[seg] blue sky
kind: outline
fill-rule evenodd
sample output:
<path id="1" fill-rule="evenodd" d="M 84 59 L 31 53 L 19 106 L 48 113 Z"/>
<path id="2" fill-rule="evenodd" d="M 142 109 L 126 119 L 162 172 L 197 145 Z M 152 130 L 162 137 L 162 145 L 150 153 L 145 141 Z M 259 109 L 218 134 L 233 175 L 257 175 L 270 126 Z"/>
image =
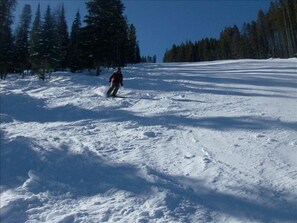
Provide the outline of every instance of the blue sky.
<path id="1" fill-rule="evenodd" d="M 122 0 L 125 6 L 125 10 L 124 14 L 127 16 L 129 23 L 134 24 L 137 30 L 137 35 L 142 55 L 152 55 L 156 54 L 158 62 L 162 61 L 165 50 L 170 48 L 174 44 L 179 44 L 188 40 L 195 41 L 208 37 L 218 38 L 224 27 L 236 25 L 241 29 L 243 23 L 255 20 L 260 9 L 267 13 L 271 0 Z M 69 29 L 76 13 L 78 9 L 83 17 L 86 13 L 85 4 L 86 0 L 65 0 L 61 1 L 57 0 L 19 0 L 15 14 L 16 22 L 24 4 L 32 4 L 33 19 L 36 11 L 36 6 L 39 2 L 43 11 L 49 3 L 53 9 L 61 3 L 64 3 L 69 26 Z"/>

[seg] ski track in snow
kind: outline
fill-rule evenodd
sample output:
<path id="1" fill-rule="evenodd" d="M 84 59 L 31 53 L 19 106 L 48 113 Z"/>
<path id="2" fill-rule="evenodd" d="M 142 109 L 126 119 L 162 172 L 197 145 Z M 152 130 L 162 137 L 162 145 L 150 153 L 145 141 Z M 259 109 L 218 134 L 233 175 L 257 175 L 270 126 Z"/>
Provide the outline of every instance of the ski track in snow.
<path id="1" fill-rule="evenodd" d="M 12 73 L 1 83 L 1 223 L 36 222 L 55 222 L 59 223 L 82 222 L 271 222 L 297 222 L 297 59 L 271 59 L 267 60 L 236 60 L 195 63 L 142 64 L 123 68 L 124 86 L 118 93 L 126 98 L 106 98 L 105 93 L 108 87 L 108 79 L 113 70 L 106 70 L 98 77 L 88 74 L 54 73 L 50 79 L 43 82 L 30 75 L 22 79 Z"/>

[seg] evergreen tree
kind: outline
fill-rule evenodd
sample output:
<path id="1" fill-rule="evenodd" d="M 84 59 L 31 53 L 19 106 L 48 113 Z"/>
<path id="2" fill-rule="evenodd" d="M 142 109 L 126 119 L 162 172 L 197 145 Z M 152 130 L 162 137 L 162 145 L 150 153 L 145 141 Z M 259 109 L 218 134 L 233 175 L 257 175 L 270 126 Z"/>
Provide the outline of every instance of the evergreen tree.
<path id="1" fill-rule="evenodd" d="M 271 12 L 270 16 L 272 32 L 274 41 L 274 48 L 276 49 L 275 56 L 278 57 L 288 57 L 289 52 L 286 46 L 286 38 L 285 27 L 284 20 L 285 22 L 282 6 L 279 1 L 276 1 L 271 3 L 270 12 Z"/>
<path id="2" fill-rule="evenodd" d="M 23 73 L 25 69 L 29 69 L 30 68 L 29 61 L 29 30 L 31 22 L 31 16 L 32 18 L 31 11 L 31 6 L 27 4 L 26 4 L 23 9 L 22 13 L 20 17 L 20 21 L 17 30 L 16 34 L 15 53 L 15 65 L 18 70 L 22 73 Z"/>
<path id="3" fill-rule="evenodd" d="M 40 10 L 40 5 L 38 5 L 38 6 L 32 28 L 30 35 L 30 43 L 29 52 L 30 60 L 32 67 L 33 68 L 31 68 L 34 73 L 39 72 L 39 70 L 41 67 L 42 57 L 41 59 L 42 53 L 42 38 L 41 34 L 42 28 L 42 24 Z"/>
<path id="4" fill-rule="evenodd" d="M 215 38 L 211 38 L 210 41 L 210 52 L 211 50 L 210 56 L 210 60 L 217 60 L 218 57 L 219 59 L 219 51 L 218 53 L 219 44 L 218 40 L 214 39 Z"/>
<path id="5" fill-rule="evenodd" d="M 16 0 L 4 0 L 6 1 L 1 0 L 0 3 L 0 71 L 1 79 L 6 77 L 7 72 L 13 71 L 13 38 L 11 28 L 11 24 L 13 23 L 12 16 L 12 12 L 14 9 L 16 2 Z"/>
<path id="6" fill-rule="evenodd" d="M 140 61 L 140 55 L 139 48 L 136 35 L 136 29 L 134 25 L 132 24 L 131 24 L 128 29 L 128 43 L 127 58 L 127 62 L 130 63 L 139 63 Z"/>
<path id="7" fill-rule="evenodd" d="M 296 1 L 294 0 L 283 0 L 282 2 L 281 0 L 283 11 L 284 26 L 286 35 L 288 52 L 289 52 L 289 56 L 293 56 L 296 52 L 297 54 L 297 41 L 296 43 L 297 35 L 297 23 L 293 21 L 297 20 L 296 19 L 297 13 L 295 10 L 294 12 L 294 1 L 296 5 Z"/>
<path id="8" fill-rule="evenodd" d="M 220 43 L 220 58 L 223 59 L 235 59 L 239 58 L 239 52 L 238 50 L 239 48 L 240 34 L 238 29 L 237 26 L 233 26 L 235 27 L 228 27 L 221 33 L 220 40 L 219 45 Z"/>
<path id="9" fill-rule="evenodd" d="M 193 62 L 194 60 L 194 44 L 190 41 L 186 43 L 186 50 L 185 61 Z"/>
<path id="10" fill-rule="evenodd" d="M 250 46 L 252 50 L 252 54 L 251 58 L 256 59 L 260 58 L 259 53 L 259 44 L 258 42 L 259 36 L 257 27 L 257 23 L 254 21 L 252 21 L 251 26 L 250 42 Z"/>
<path id="11" fill-rule="evenodd" d="M 85 41 L 87 45 L 86 48 L 90 51 L 90 55 L 88 57 L 92 62 L 94 66 L 98 68 L 100 65 L 107 66 L 121 66 L 125 65 L 127 58 L 127 45 L 128 39 L 127 30 L 128 28 L 126 20 L 123 15 L 124 6 L 120 0 L 111 0 L 107 1 L 103 0 L 90 0 L 86 3 L 87 5 L 88 13 L 89 13 L 86 17 L 85 21 L 87 25 L 84 30 L 84 35 Z"/>
<path id="12" fill-rule="evenodd" d="M 82 49 L 81 40 L 82 42 L 81 35 L 81 19 L 79 11 L 76 14 L 75 20 L 74 21 L 72 25 L 70 37 L 70 42 L 68 50 L 68 58 L 71 71 L 74 72 L 82 68 L 82 62 L 81 58 L 82 56 L 81 47 Z"/>
<path id="13" fill-rule="evenodd" d="M 92 39 L 91 37 L 90 39 L 90 33 L 92 33 L 92 31 L 91 27 L 87 26 L 83 27 L 82 27 L 79 32 L 80 36 L 79 36 L 81 47 L 80 49 L 81 61 L 82 68 L 86 68 L 91 69 L 89 68 L 94 68 L 95 66 L 96 59 L 94 58 L 93 53 L 95 49 L 91 48 L 94 46 Z"/>
<path id="14" fill-rule="evenodd" d="M 42 27 L 41 37 L 42 41 L 42 49 L 41 53 L 42 63 L 42 70 L 41 79 L 43 79 L 44 81 L 45 76 L 45 72 L 51 72 L 53 68 L 54 69 L 55 69 L 59 62 L 59 50 L 57 44 L 57 42 L 55 36 L 55 26 L 54 19 L 51 13 L 51 9 L 50 6 L 48 6 L 44 16 L 44 21 Z"/>
<path id="15" fill-rule="evenodd" d="M 206 39 L 202 39 L 202 40 L 198 42 L 197 46 L 197 50 L 199 57 L 199 61 L 201 61 L 208 60 L 210 55 L 209 54 L 209 41 L 207 37 Z"/>
<path id="16" fill-rule="evenodd" d="M 163 60 L 165 62 L 178 62 L 177 57 L 177 53 L 178 49 L 176 45 L 177 44 L 173 44 L 171 49 L 170 50 L 166 50 Z"/>
<path id="17" fill-rule="evenodd" d="M 178 61 L 185 62 L 186 62 L 186 47 L 185 43 L 182 42 L 180 46 L 179 47 L 178 53 L 177 55 Z"/>
<path id="18" fill-rule="evenodd" d="M 257 43 L 258 41 L 258 58 L 262 59 L 266 58 L 268 54 L 269 43 L 268 32 L 269 34 L 268 27 L 268 23 L 265 15 L 263 11 L 261 9 L 258 13 L 257 24 L 256 22 L 257 28 L 258 38 Z"/>
<path id="19" fill-rule="evenodd" d="M 141 62 L 144 63 L 156 63 L 157 59 L 156 55 L 152 56 L 142 56 L 141 58 Z"/>
<path id="20" fill-rule="evenodd" d="M 244 58 L 251 58 L 252 52 L 251 54 L 251 49 L 250 44 L 251 44 L 249 40 L 250 32 L 250 24 L 244 23 L 242 29 L 240 38 L 239 49 L 239 58 L 243 59 Z"/>
<path id="21" fill-rule="evenodd" d="M 152 62 L 155 63 L 157 62 L 157 56 L 155 55 L 154 54 Z"/>
<path id="22" fill-rule="evenodd" d="M 191 61 L 190 55 L 194 55 L 194 61 L 198 61 L 218 59 L 256 58 L 280 57 L 285 58 L 297 56 L 297 0 L 275 0 L 271 2 L 267 15 L 260 9 L 257 19 L 248 23 L 243 23 L 241 34 L 237 27 L 227 27 L 222 31 L 219 39 L 210 41 L 209 39 L 203 39 L 195 43 L 193 52 L 193 48 L 189 42 L 183 43 L 178 46 L 174 45 L 170 50 L 166 50 L 164 57 L 164 62 L 168 62 L 185 61 L 183 56 L 185 53 L 187 61 Z"/>
<path id="23" fill-rule="evenodd" d="M 58 65 L 60 69 L 64 70 L 66 69 L 68 65 L 67 56 L 67 52 L 69 44 L 69 36 L 68 31 L 67 24 L 65 16 L 64 4 L 63 6 L 62 4 L 61 8 L 58 13 L 58 17 L 56 23 L 56 27 L 55 27 L 57 31 L 56 40 L 57 52 L 59 55 L 58 54 L 59 63 Z"/>
<path id="24" fill-rule="evenodd" d="M 139 44 L 137 42 L 136 49 L 136 53 L 135 51 L 136 57 L 136 62 L 139 63 L 141 62 L 141 57 Z"/>
<path id="25" fill-rule="evenodd" d="M 109 59 L 111 63 L 108 65 L 113 66 L 125 66 L 128 62 L 127 57 L 128 59 L 128 26 L 127 19 L 122 15 L 124 7 L 120 9 L 120 5 L 117 6 L 118 9 L 113 20 L 115 21 L 115 28 L 114 26 L 115 31 L 111 37 L 110 40 L 111 46 L 110 44 L 110 49 L 112 49 Z"/>

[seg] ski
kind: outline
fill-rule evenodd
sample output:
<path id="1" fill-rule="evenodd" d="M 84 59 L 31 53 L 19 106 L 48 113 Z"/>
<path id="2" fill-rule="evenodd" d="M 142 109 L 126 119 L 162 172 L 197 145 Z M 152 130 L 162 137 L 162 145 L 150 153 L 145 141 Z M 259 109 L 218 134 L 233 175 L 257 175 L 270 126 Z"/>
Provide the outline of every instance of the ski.
<path id="1" fill-rule="evenodd" d="M 107 96 L 107 98 L 127 98 L 124 96 L 117 95 L 115 96 Z"/>

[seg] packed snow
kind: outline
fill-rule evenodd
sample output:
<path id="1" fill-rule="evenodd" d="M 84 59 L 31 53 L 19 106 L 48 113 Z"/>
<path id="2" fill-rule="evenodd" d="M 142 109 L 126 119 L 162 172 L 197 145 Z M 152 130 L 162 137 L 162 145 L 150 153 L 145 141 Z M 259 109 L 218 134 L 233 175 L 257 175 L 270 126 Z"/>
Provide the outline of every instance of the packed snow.
<path id="1" fill-rule="evenodd" d="M 106 98 L 105 93 L 109 85 L 108 80 L 114 69 L 105 69 L 99 77 L 90 72 L 79 73 L 57 72 L 45 81 L 38 80 L 36 76 L 27 76 L 23 79 L 16 74 L 9 74 L 6 80 L 1 80 L 1 223 L 42 222 L 54 223 L 129 222 L 250 222 L 297 222 L 297 59 L 271 59 L 266 60 L 238 60 L 190 63 L 144 64 L 129 66 L 123 69 L 124 85 L 119 92 L 120 98 Z"/>

